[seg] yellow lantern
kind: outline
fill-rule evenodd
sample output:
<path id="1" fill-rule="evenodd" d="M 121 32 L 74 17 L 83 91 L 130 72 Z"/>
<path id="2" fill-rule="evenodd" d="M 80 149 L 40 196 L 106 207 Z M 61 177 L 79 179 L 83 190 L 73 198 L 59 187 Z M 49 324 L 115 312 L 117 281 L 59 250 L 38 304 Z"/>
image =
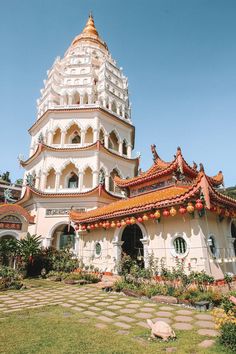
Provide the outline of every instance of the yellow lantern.
<path id="1" fill-rule="evenodd" d="M 157 211 L 154 213 L 155 218 L 158 219 L 161 217 L 160 211 L 159 210 L 155 210 Z"/>
<path id="2" fill-rule="evenodd" d="M 169 211 L 171 216 L 175 216 L 177 212 L 175 208 L 173 207 L 171 207 L 170 211 Z"/>
<path id="3" fill-rule="evenodd" d="M 121 222 L 121 226 L 126 226 L 126 223 L 124 219 L 122 219 Z"/>
<path id="4" fill-rule="evenodd" d="M 148 218 L 147 214 L 144 214 L 142 218 L 144 220 L 142 221 L 147 221 L 148 219 Z"/>
<path id="5" fill-rule="evenodd" d="M 187 209 L 188 213 L 190 213 L 190 214 L 194 212 L 194 208 L 193 204 L 189 202 L 186 209 Z"/>
<path id="6" fill-rule="evenodd" d="M 136 223 L 136 219 L 133 217 L 131 217 L 130 222 L 131 224 L 135 224 Z"/>
<path id="7" fill-rule="evenodd" d="M 116 223 L 113 221 L 112 221 L 110 226 L 113 228 L 117 227 L 116 226 Z"/>

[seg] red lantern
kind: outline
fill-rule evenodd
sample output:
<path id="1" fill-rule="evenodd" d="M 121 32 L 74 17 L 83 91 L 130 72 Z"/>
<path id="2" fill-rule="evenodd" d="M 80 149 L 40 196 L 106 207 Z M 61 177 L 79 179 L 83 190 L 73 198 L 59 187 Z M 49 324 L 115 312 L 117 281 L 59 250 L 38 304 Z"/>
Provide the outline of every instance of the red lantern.
<path id="1" fill-rule="evenodd" d="M 126 219 L 126 225 L 130 225 L 131 223 L 130 219 Z"/>
<path id="2" fill-rule="evenodd" d="M 187 209 L 183 206 L 182 205 L 179 209 L 179 213 L 182 215 L 184 215 L 187 211 Z"/>
<path id="3" fill-rule="evenodd" d="M 164 217 L 168 217 L 170 214 L 169 210 L 165 209 L 162 214 L 163 214 Z"/>
<path id="4" fill-rule="evenodd" d="M 121 226 L 121 225 L 120 221 L 117 221 L 116 225 L 119 229 Z"/>
<path id="5" fill-rule="evenodd" d="M 156 216 L 152 213 L 149 215 L 151 219 L 154 219 L 155 217 Z"/>
<path id="6" fill-rule="evenodd" d="M 92 230 L 96 227 L 92 224 L 90 226 L 91 231 Z"/>
<path id="7" fill-rule="evenodd" d="M 108 221 L 107 220 L 105 224 L 107 229 L 108 228 L 110 227 L 110 222 Z"/>
<path id="8" fill-rule="evenodd" d="M 103 227 L 103 223 L 101 222 L 99 222 L 99 227 Z"/>
<path id="9" fill-rule="evenodd" d="M 103 222 L 102 225 L 103 228 L 106 228 L 106 222 Z"/>
<path id="10" fill-rule="evenodd" d="M 217 210 L 216 206 L 212 205 L 210 209 L 212 212 L 216 212 Z"/>
<path id="11" fill-rule="evenodd" d="M 140 224 L 141 223 L 143 222 L 143 218 L 142 217 L 138 217 L 137 220 Z"/>
<path id="12" fill-rule="evenodd" d="M 91 226 L 89 224 L 87 227 L 87 230 L 90 230 L 91 228 Z"/>
<path id="13" fill-rule="evenodd" d="M 198 211 L 201 211 L 203 208 L 203 204 L 201 200 L 202 199 L 198 199 L 196 202 L 195 207 Z"/>

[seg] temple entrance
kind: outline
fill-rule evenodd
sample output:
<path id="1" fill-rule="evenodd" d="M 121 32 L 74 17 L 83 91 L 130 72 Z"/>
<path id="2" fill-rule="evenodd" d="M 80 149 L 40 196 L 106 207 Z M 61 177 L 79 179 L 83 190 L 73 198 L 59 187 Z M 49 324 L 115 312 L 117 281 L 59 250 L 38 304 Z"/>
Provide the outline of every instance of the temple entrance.
<path id="1" fill-rule="evenodd" d="M 75 232 L 73 227 L 68 225 L 69 224 L 61 224 L 63 225 L 59 225 L 55 230 L 52 237 L 52 247 L 56 248 L 57 249 L 69 248 L 74 249 L 75 247 Z"/>
<path id="2" fill-rule="evenodd" d="M 135 224 L 131 225 L 129 225 L 125 227 L 124 232 L 123 230 L 121 241 L 123 241 L 122 248 L 122 252 L 128 255 L 133 259 L 137 261 L 140 267 L 144 267 L 144 261 L 143 254 L 144 256 L 143 248 L 143 244 L 140 240 L 144 237 L 143 236 L 142 232 L 139 226 Z"/>

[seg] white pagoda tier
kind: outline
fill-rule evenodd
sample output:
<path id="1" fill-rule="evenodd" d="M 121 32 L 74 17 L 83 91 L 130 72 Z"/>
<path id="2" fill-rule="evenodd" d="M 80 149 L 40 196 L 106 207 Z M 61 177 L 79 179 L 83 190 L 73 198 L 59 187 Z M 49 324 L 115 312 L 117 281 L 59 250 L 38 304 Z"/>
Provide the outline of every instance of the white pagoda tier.
<path id="1" fill-rule="evenodd" d="M 35 218 L 35 224 L 29 226 L 29 232 L 33 234 L 42 235 L 43 245 L 47 247 L 52 246 L 59 248 L 65 246 L 68 240 L 72 241 L 73 247 L 76 253 L 76 240 L 73 228 L 68 226 L 68 213 L 71 208 L 82 211 L 86 211 L 117 200 L 123 197 L 118 187 L 116 187 L 113 180 L 116 175 L 122 178 L 131 178 L 137 175 L 139 158 L 132 158 L 132 151 L 134 147 L 134 128 L 132 124 L 128 92 L 128 84 L 127 79 L 112 57 L 105 42 L 101 39 L 95 27 L 91 14 L 82 33 L 75 38 L 62 59 L 57 57 L 52 67 L 48 72 L 40 98 L 37 102 L 37 120 L 29 130 L 31 137 L 30 156 L 26 161 L 21 160 L 21 165 L 25 168 L 24 185 L 21 199 L 17 202 L 28 210 Z"/>

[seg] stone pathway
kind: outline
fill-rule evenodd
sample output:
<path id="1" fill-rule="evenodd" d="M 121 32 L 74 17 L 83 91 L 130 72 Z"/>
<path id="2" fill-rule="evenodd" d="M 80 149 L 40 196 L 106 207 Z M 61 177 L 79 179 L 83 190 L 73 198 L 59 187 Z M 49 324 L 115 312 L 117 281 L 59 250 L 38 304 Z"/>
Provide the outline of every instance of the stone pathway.
<path id="1" fill-rule="evenodd" d="M 96 327 L 101 329 L 106 327 L 111 324 L 117 327 L 117 333 L 121 333 L 128 334 L 131 329 L 138 326 L 139 327 L 148 328 L 146 320 L 151 319 L 152 321 L 161 320 L 170 324 L 175 330 L 184 331 L 189 331 L 195 329 L 202 338 L 203 342 L 199 343 L 203 347 L 214 344 L 214 340 L 210 339 L 215 337 L 219 334 L 214 328 L 213 317 L 208 313 L 200 313 L 190 309 L 186 309 L 177 305 L 171 305 L 157 304 L 144 300 L 139 300 L 117 293 L 106 293 L 94 286 L 85 286 L 79 287 L 71 285 L 65 285 L 61 283 L 56 283 L 47 288 L 37 288 L 20 291 L 11 291 L 0 294 L 0 318 L 4 320 L 4 315 L 28 309 L 39 308 L 45 306 L 49 306 L 58 305 L 79 313 L 88 318 L 96 319 Z"/>

